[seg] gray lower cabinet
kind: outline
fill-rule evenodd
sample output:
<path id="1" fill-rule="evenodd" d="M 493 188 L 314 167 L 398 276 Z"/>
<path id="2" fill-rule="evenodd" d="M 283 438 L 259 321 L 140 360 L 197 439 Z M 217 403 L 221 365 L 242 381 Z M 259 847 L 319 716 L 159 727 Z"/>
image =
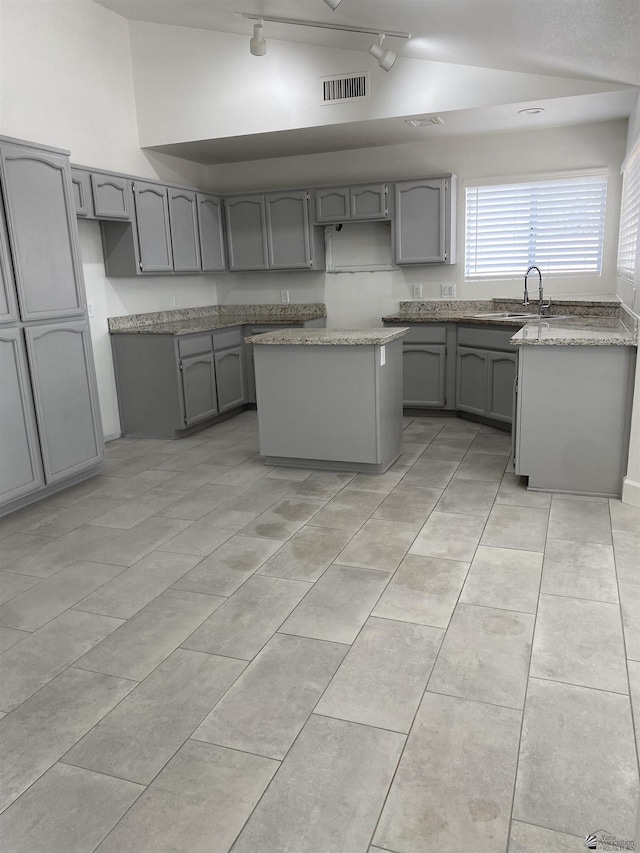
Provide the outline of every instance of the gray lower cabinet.
<path id="1" fill-rule="evenodd" d="M 211 272 L 224 271 L 226 267 L 226 255 L 224 247 L 223 219 L 222 200 L 217 196 L 197 192 L 198 223 L 201 253 L 201 267 L 203 272 Z"/>
<path id="2" fill-rule="evenodd" d="M 184 423 L 188 426 L 218 415 L 215 366 L 213 351 L 181 360 L 179 367 L 181 375 L 184 409 Z"/>
<path id="3" fill-rule="evenodd" d="M 458 410 L 510 424 L 512 423 L 515 378 L 516 374 L 517 356 L 515 352 L 498 352 L 468 347 L 458 347 L 457 360 L 456 400 Z"/>
<path id="4" fill-rule="evenodd" d="M 47 484 L 55 483 L 95 466 L 103 458 L 103 441 L 100 426 L 99 410 L 88 326 L 84 320 L 66 323 L 34 326 L 25 329 L 36 415 L 38 424 L 44 471 Z"/>
<path id="5" fill-rule="evenodd" d="M 513 419 L 514 397 L 514 391 L 517 367 L 517 352 L 487 352 L 487 417 L 511 424 Z"/>
<path id="6" fill-rule="evenodd" d="M 173 266 L 174 272 L 201 272 L 200 244 L 198 226 L 198 205 L 195 191 L 186 190 L 170 187 L 168 191 Z"/>
<path id="7" fill-rule="evenodd" d="M 214 356 L 218 406 L 220 413 L 235 409 L 247 402 L 246 391 L 243 345 L 216 352 Z"/>
<path id="8" fill-rule="evenodd" d="M 446 400 L 446 346 L 439 344 L 407 344 L 402 348 L 403 370 L 403 406 L 408 407 L 444 408 Z"/>
<path id="9" fill-rule="evenodd" d="M 397 264 L 410 264 L 455 263 L 455 210 L 456 176 L 450 175 L 439 178 L 397 182 L 394 191 L 394 217 L 392 222 L 394 259 Z"/>
<path id="10" fill-rule="evenodd" d="M 0 456 L 0 505 L 22 498 L 43 488 L 44 480 L 26 356 L 21 328 L 0 330 L 0 435 L 2 439 L 2 452 Z"/>

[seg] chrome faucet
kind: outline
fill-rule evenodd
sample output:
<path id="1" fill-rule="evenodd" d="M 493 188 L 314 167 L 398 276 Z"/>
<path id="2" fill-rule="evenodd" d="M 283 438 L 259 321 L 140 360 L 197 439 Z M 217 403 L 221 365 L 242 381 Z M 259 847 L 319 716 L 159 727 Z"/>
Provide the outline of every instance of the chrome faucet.
<path id="1" fill-rule="evenodd" d="M 529 294 L 527 286 L 528 275 L 533 269 L 537 272 L 539 277 L 538 300 L 538 315 L 539 317 L 543 316 L 544 311 L 551 306 L 551 300 L 544 304 L 542 274 L 540 270 L 537 266 L 530 266 L 527 270 L 524 279 L 524 297 L 523 306 L 530 306 Z"/>

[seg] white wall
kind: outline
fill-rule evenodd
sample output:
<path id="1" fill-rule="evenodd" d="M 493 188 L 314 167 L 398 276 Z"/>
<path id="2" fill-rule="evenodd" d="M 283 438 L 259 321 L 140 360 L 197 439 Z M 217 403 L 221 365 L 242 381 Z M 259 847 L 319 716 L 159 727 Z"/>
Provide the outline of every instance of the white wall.
<path id="1" fill-rule="evenodd" d="M 0 7 L 0 133 L 71 150 L 72 162 L 146 177 L 206 186 L 206 170 L 201 166 L 167 156 L 145 154 L 139 145 L 131 63 L 128 22 L 89 0 L 2 0 Z M 79 230 L 88 301 L 94 305 L 95 315 L 91 323 L 104 433 L 108 436 L 120 434 L 120 430 L 106 317 L 126 313 L 162 310 L 172 307 L 174 293 L 182 306 L 215 304 L 217 300 L 214 276 L 131 279 L 106 279 L 97 222 L 82 222 Z"/>

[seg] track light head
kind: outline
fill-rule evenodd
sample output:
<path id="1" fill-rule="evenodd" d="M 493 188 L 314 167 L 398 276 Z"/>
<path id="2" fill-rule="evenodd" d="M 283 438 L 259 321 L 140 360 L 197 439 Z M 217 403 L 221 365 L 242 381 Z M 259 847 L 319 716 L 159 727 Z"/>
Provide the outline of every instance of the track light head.
<path id="1" fill-rule="evenodd" d="M 253 36 L 250 40 L 250 53 L 255 56 L 262 56 L 266 54 L 266 41 L 263 37 L 262 33 L 263 27 L 263 22 L 261 20 L 253 26 Z"/>
<path id="2" fill-rule="evenodd" d="M 333 10 L 335 10 L 342 0 L 324 0 L 325 3 Z"/>
<path id="3" fill-rule="evenodd" d="M 392 51 L 388 49 L 386 50 L 382 47 L 385 36 L 382 32 L 379 37 L 379 42 L 371 44 L 369 51 L 376 59 L 380 67 L 385 71 L 389 71 L 394 64 L 398 56 Z"/>

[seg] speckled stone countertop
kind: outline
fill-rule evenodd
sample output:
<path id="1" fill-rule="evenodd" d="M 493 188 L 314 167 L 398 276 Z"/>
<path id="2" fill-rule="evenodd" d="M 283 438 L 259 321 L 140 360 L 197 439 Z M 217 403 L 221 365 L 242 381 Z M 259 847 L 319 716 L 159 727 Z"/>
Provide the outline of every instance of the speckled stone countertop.
<path id="1" fill-rule="evenodd" d="M 239 325 L 262 324 L 281 324 L 302 323 L 307 321 L 326 317 L 326 307 L 323 303 L 284 304 L 274 304 L 210 306 L 114 317 L 108 319 L 110 334 L 159 334 L 182 335 L 215 330 Z"/>
<path id="2" fill-rule="evenodd" d="M 510 312 L 527 313 L 518 299 L 468 300 L 445 300 L 400 302 L 398 314 L 382 318 L 384 322 L 395 324 L 454 322 L 475 325 L 496 325 L 519 328 L 510 342 L 515 346 L 530 345 L 567 345 L 600 346 L 613 345 L 638 346 L 638 320 L 616 299 L 606 297 L 601 299 L 595 298 L 558 299 L 553 302 L 548 316 L 538 319 L 534 302 L 529 308 L 531 319 L 476 316 L 491 313 Z"/>
<path id="3" fill-rule="evenodd" d="M 340 329 L 290 329 L 274 331 L 252 336 L 245 338 L 246 342 L 254 344 L 273 345 L 316 345 L 327 346 L 382 345 L 404 336 L 410 330 L 406 328 L 382 328 L 375 328 L 350 330 Z"/>

